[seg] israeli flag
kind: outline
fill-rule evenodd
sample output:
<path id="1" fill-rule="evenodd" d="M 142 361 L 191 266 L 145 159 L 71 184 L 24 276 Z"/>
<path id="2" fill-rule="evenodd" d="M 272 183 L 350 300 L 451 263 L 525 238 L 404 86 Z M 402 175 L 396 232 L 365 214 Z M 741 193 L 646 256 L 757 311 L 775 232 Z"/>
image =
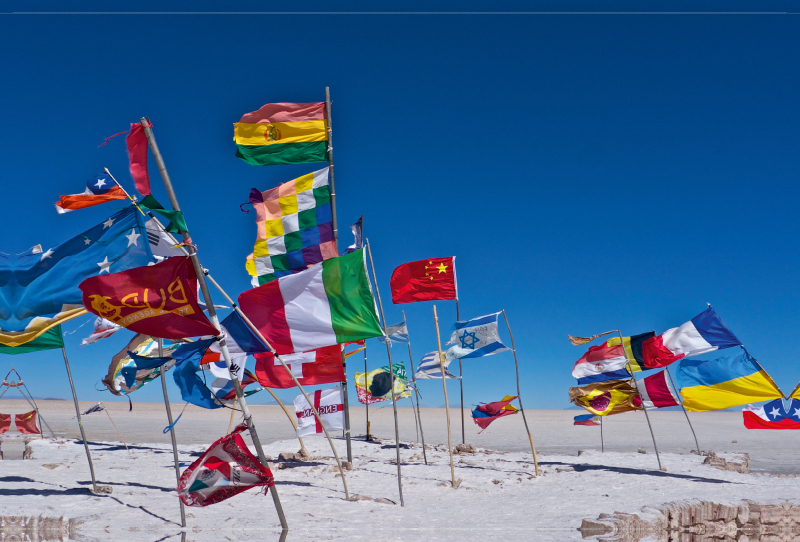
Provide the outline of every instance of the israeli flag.
<path id="1" fill-rule="evenodd" d="M 441 368 L 438 357 L 438 350 L 425 355 L 422 359 L 415 375 L 415 380 L 424 379 L 441 379 L 442 375 Z M 456 379 L 460 378 L 451 374 L 448 370 L 449 360 L 445 360 L 443 364 L 445 369 L 446 378 Z"/>
<path id="2" fill-rule="evenodd" d="M 447 360 L 483 357 L 510 350 L 500 340 L 498 329 L 498 312 L 466 321 L 458 321 L 454 324 L 450 339 L 446 345 L 452 345 L 445 354 Z"/>

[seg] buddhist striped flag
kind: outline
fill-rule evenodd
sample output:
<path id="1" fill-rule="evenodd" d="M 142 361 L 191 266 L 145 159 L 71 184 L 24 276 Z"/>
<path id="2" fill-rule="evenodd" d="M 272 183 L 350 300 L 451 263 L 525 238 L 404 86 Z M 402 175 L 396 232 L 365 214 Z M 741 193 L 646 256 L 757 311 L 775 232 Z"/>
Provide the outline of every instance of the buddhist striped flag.
<path id="1" fill-rule="evenodd" d="M 376 315 L 375 302 L 367 276 L 364 248 L 347 255 L 329 259 L 313 266 L 302 272 L 287 276 L 242 293 L 239 297 L 240 307 L 271 344 L 279 355 L 305 351 L 384 335 Z"/>
<path id="2" fill-rule="evenodd" d="M 327 161 L 328 138 L 325 101 L 316 103 L 277 103 L 265 105 L 258 110 L 244 115 L 239 122 L 234 124 L 234 139 L 238 148 L 236 156 L 251 165 L 261 165 L 294 164 Z"/>

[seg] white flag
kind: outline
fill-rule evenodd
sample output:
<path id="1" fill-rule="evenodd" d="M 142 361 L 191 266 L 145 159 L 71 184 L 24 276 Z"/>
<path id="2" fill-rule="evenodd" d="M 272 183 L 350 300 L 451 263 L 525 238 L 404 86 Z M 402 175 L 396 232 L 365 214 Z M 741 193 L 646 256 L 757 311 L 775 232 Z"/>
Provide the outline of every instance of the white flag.
<path id="1" fill-rule="evenodd" d="M 322 421 L 329 432 L 344 429 L 344 407 L 341 387 L 337 386 L 329 389 L 316 390 L 313 396 L 314 406 L 319 413 Z M 322 427 L 318 422 L 311 407 L 303 395 L 298 395 L 294 401 L 297 418 L 297 436 L 300 437 L 311 434 L 323 433 Z"/>

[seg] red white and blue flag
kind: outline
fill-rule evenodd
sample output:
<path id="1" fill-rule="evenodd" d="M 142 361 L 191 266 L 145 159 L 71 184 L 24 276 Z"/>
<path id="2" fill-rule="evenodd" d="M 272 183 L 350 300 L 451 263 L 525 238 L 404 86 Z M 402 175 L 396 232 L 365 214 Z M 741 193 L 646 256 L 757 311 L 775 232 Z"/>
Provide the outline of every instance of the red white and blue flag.
<path id="1" fill-rule="evenodd" d="M 669 329 L 660 335 L 647 340 L 643 343 L 642 350 L 643 362 L 646 368 L 650 369 L 664 367 L 682 358 L 694 356 L 730 347 L 741 345 L 741 342 L 724 323 L 714 309 L 710 307 L 691 320 L 676 328 Z"/>
<path id="2" fill-rule="evenodd" d="M 575 416 L 574 419 L 573 425 L 588 426 L 597 426 L 601 424 L 597 421 L 601 418 L 593 414 L 587 414 L 583 415 Z"/>
<path id="3" fill-rule="evenodd" d="M 115 200 L 124 199 L 127 197 L 122 189 L 112 180 L 108 174 L 103 174 L 90 179 L 84 192 L 80 194 L 61 196 L 59 201 L 54 204 L 59 215 L 75 210 L 93 206 Z"/>
<path id="4" fill-rule="evenodd" d="M 781 399 L 776 399 L 760 407 L 749 405 L 743 409 L 743 419 L 745 427 L 749 429 L 793 430 L 800 429 L 800 400 L 791 398 L 787 404 Z"/>
<path id="5" fill-rule="evenodd" d="M 220 502 L 248 489 L 258 486 L 270 487 L 274 485 L 274 478 L 269 468 L 261 464 L 255 456 L 249 451 L 240 434 L 247 428 L 244 424 L 239 426 L 231 433 L 214 442 L 205 453 L 182 473 L 178 483 L 177 492 L 179 497 L 186 505 L 201 507 Z"/>
<path id="6" fill-rule="evenodd" d="M 483 403 L 479 405 L 472 411 L 473 422 L 480 427 L 482 432 L 495 420 L 508 415 L 512 415 L 518 412 L 517 408 L 510 404 L 513 400 L 517 399 L 517 396 L 510 396 L 506 395 L 501 401 L 493 402 L 487 404 Z"/>

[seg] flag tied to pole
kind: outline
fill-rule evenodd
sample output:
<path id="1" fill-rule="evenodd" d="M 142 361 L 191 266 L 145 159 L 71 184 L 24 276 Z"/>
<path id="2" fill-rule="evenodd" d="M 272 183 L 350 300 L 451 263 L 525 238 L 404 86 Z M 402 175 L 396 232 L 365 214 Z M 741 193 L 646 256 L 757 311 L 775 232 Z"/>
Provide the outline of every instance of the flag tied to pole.
<path id="1" fill-rule="evenodd" d="M 315 390 L 313 397 L 314 405 L 326 429 L 330 432 L 344 430 L 344 409 L 342 389 L 339 385 L 331 389 Z M 297 419 L 297 436 L 301 437 L 311 434 L 324 433 L 323 428 L 305 397 L 301 394 L 296 397 L 294 401 Z"/>
<path id="2" fill-rule="evenodd" d="M 196 296 L 197 280 L 190 256 L 170 258 L 158 264 L 132 269 L 124 272 L 101 275 L 84 280 L 79 286 L 83 293 L 83 305 L 91 312 L 135 332 L 170 339 L 178 339 L 196 336 L 215 335 L 219 332 L 207 319 L 198 305 Z"/>
<path id="3" fill-rule="evenodd" d="M 510 404 L 513 400 L 517 399 L 517 396 L 510 396 L 506 395 L 501 401 L 486 404 L 482 403 L 472 411 L 473 422 L 481 428 L 481 432 L 487 428 L 493 421 L 505 416 L 515 414 L 519 411 L 517 408 Z"/>
<path id="4" fill-rule="evenodd" d="M 260 486 L 270 487 L 274 485 L 274 478 L 269 468 L 262 465 L 246 446 L 240 433 L 248 428 L 243 424 L 234 429 L 231 434 L 225 436 L 214 442 L 202 456 L 194 462 L 182 473 L 177 486 L 178 495 L 185 505 L 201 507 L 221 502 L 253 487 Z"/>
<path id="5" fill-rule="evenodd" d="M 113 181 L 108 174 L 103 174 L 94 177 L 88 181 L 84 192 L 79 194 L 60 196 L 60 200 L 55 203 L 56 210 L 60 215 L 74 210 L 85 208 L 116 200 L 125 199 L 127 198 L 122 188 Z"/>
<path id="6" fill-rule="evenodd" d="M 455 270 L 455 256 L 445 258 L 435 258 L 406 263 L 396 268 L 391 275 L 390 284 L 393 303 L 398 304 L 434 300 L 450 300 L 457 299 L 457 286 Z"/>
<path id="7" fill-rule="evenodd" d="M 445 354 L 446 360 L 474 358 L 491 355 L 510 350 L 500 340 L 498 328 L 498 312 L 466 321 L 457 321 L 453 326 L 450 339 L 446 345 L 452 345 Z"/>
<path id="8" fill-rule="evenodd" d="M 386 337 L 378 337 L 379 342 L 385 345 L 388 338 L 388 340 L 390 345 L 396 343 L 409 343 L 409 336 L 405 322 L 402 322 L 385 328 Z"/>
<path id="9" fill-rule="evenodd" d="M 439 355 L 438 350 L 427 354 L 422 358 L 415 374 L 415 380 L 426 379 L 441 379 L 442 375 L 441 366 L 439 360 Z M 444 359 L 443 362 L 446 378 L 455 379 L 460 378 L 448 372 L 448 366 L 452 360 L 448 360 Z"/>

